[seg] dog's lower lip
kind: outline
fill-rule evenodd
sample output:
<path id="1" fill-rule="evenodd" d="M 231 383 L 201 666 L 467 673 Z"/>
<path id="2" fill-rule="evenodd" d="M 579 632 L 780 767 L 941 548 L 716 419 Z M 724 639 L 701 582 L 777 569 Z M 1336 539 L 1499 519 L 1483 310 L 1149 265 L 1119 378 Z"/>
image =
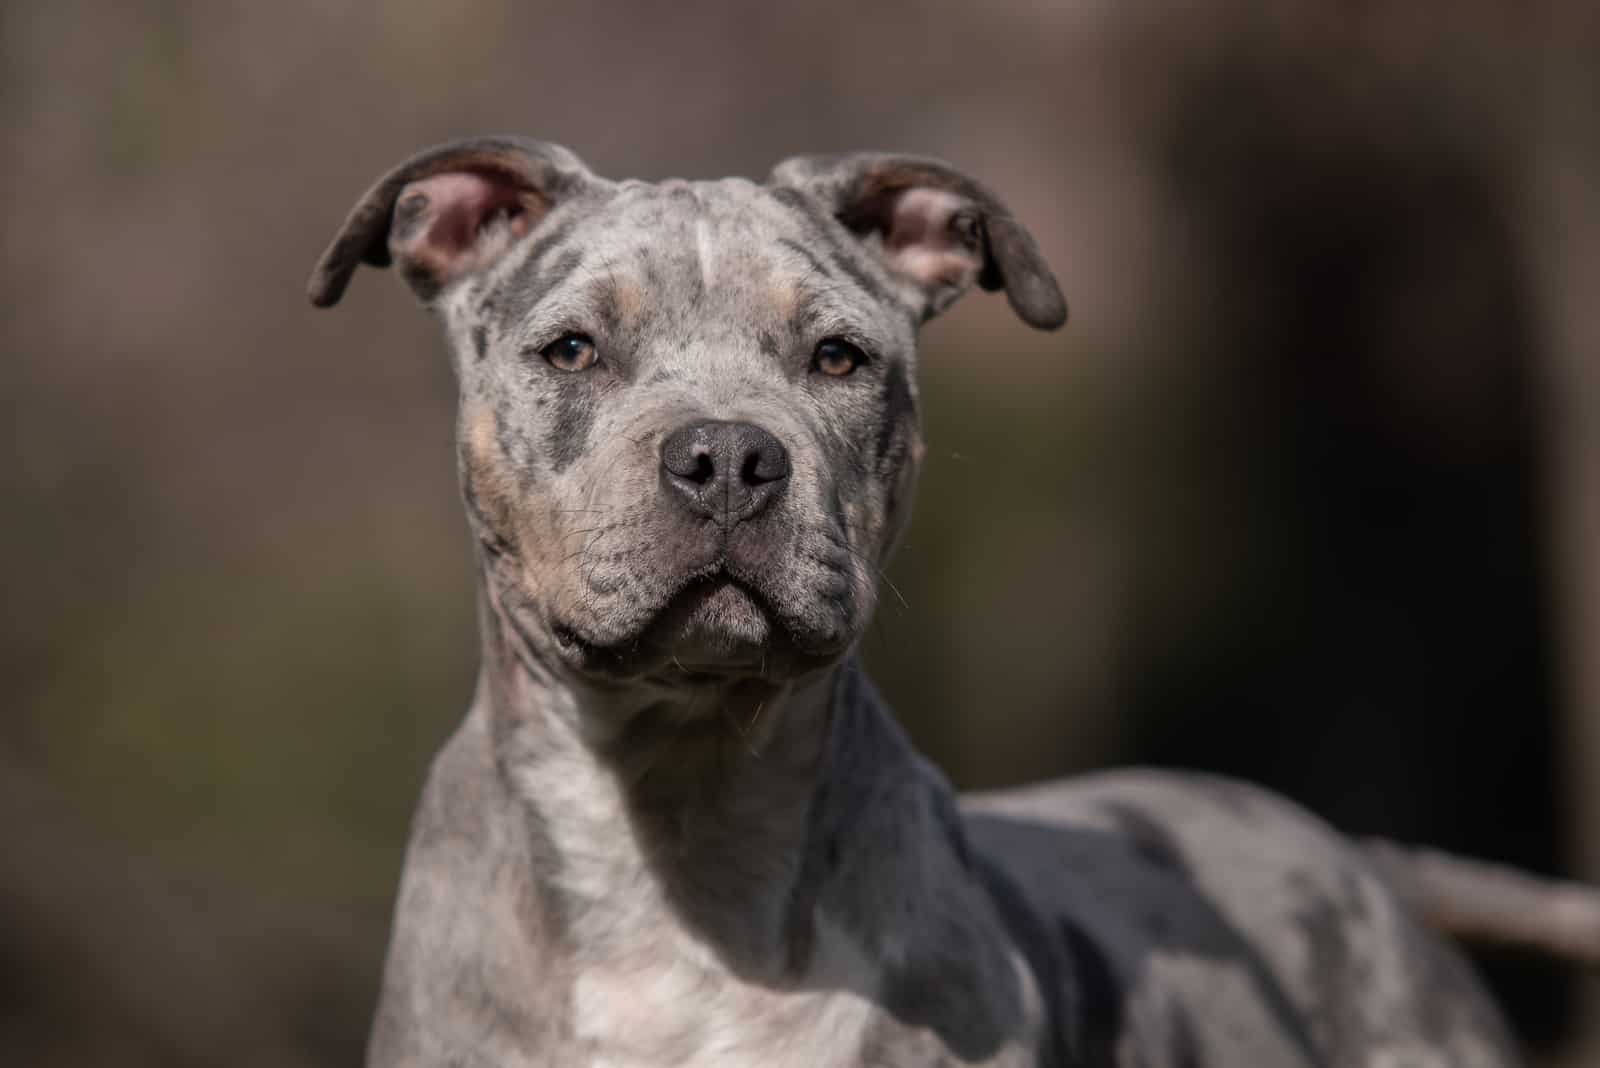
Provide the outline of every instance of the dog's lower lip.
<path id="1" fill-rule="evenodd" d="M 670 594 L 633 629 L 601 639 L 591 636 L 576 619 L 551 619 L 550 630 L 565 659 L 581 671 L 614 680 L 647 678 L 669 687 L 723 686 L 739 678 L 784 676 L 825 664 L 849 646 L 834 633 L 814 634 L 799 627 L 771 597 L 757 577 L 741 573 L 733 560 L 718 559 L 700 571 L 685 574 Z M 742 595 L 764 624 L 763 633 L 740 635 L 693 627 L 696 602 L 731 593 Z"/>
<path id="2" fill-rule="evenodd" d="M 670 638 L 660 631 L 686 603 L 730 588 L 744 595 L 777 632 L 779 617 L 766 597 L 751 585 L 733 576 L 722 565 L 707 573 L 688 577 L 679 588 L 668 597 L 637 632 L 611 641 L 601 641 L 588 636 L 575 623 L 560 619 L 550 620 L 550 633 L 561 648 L 584 664 L 604 670 L 613 670 L 640 660 L 639 653 L 644 651 L 645 659 L 664 659 L 686 675 L 723 678 L 743 664 L 745 657 L 681 659 Z M 750 659 L 753 664 L 761 660 L 758 654 Z"/>
<path id="3" fill-rule="evenodd" d="M 583 649 L 593 648 L 593 644 L 581 636 L 573 626 L 563 623 L 557 622 L 552 624 L 552 632 L 557 641 L 563 645 Z"/>
<path id="4" fill-rule="evenodd" d="M 551 632 L 557 643 L 563 650 L 583 663 L 597 664 L 607 656 L 621 660 L 621 654 L 587 638 L 572 625 L 554 620 L 551 625 Z"/>

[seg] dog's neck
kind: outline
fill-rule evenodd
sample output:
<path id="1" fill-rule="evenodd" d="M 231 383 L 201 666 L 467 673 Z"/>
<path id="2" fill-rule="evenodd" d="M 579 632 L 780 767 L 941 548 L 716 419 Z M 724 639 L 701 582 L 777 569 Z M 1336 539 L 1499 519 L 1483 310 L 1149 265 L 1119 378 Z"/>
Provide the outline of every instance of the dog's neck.
<path id="1" fill-rule="evenodd" d="M 691 1050 L 736 1038 L 746 1050 L 808 1049 L 797 1063 L 834 1062 L 839 1044 L 852 1049 L 882 1028 L 938 1039 L 976 1064 L 1021 1064 L 1040 1035 L 1039 987 L 1017 951 L 969 853 L 952 791 L 901 734 L 852 658 L 789 684 L 732 686 L 714 710 L 632 686 L 589 682 L 540 657 L 502 614 L 487 584 L 481 602 L 483 658 L 477 697 L 458 746 L 494 798 L 492 820 L 476 833 L 505 840 L 517 864 L 484 872 L 529 941 L 500 945 L 531 984 L 567 1006 L 579 1040 L 625 1055 L 670 1042 Z"/>
<path id="2" fill-rule="evenodd" d="M 976 930 L 997 922 L 974 878 L 953 795 L 940 774 L 918 755 L 884 708 L 853 657 L 790 684 L 734 687 L 711 709 L 707 700 L 665 700 L 639 689 L 579 682 L 521 647 L 489 597 L 484 599 L 479 714 L 486 715 L 498 772 L 528 814 L 537 885 L 569 950 L 584 961 L 637 957 L 668 938 L 680 932 L 709 956 L 703 962 L 763 986 L 782 989 L 851 987 L 892 982 L 891 970 L 913 970 L 920 953 L 948 954 L 950 939 L 993 948 L 1004 940 Z M 1003 975 L 991 988 L 1015 991 L 1012 961 L 979 955 L 944 966 Z M 980 1012 L 1012 1013 L 1014 1007 L 978 1006 Z"/>
<path id="3" fill-rule="evenodd" d="M 923 772 L 897 730 L 880 716 L 852 659 L 791 683 L 745 682 L 722 689 L 663 696 L 660 690 L 587 681 L 527 650 L 488 598 L 482 615 L 484 642 L 479 704 L 486 715 L 499 772 L 529 814 L 539 888 L 566 938 L 585 957 L 635 953 L 667 924 L 680 927 L 711 950 L 730 971 L 765 984 L 800 984 L 823 962 L 816 959 L 819 898 L 830 880 L 824 868 L 852 832 L 847 816 L 870 797 Z M 878 760 L 869 781 L 854 774 L 862 765 L 830 759 L 846 731 L 863 736 Z M 915 790 L 939 785 L 916 779 Z"/>

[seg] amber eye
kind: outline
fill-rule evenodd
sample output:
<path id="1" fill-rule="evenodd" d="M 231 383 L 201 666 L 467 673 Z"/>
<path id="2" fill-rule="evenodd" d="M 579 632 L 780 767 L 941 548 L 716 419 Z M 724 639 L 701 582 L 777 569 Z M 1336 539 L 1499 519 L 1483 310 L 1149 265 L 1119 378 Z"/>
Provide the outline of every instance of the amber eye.
<path id="1" fill-rule="evenodd" d="M 559 370 L 571 372 L 582 371 L 592 366 L 597 360 L 597 352 L 593 342 L 588 336 L 577 333 L 571 333 L 563 336 L 541 350 L 541 354 L 550 365 Z"/>
<path id="2" fill-rule="evenodd" d="M 868 361 L 866 354 L 858 347 L 840 338 L 827 338 L 819 343 L 813 356 L 813 368 L 826 375 L 834 377 L 842 377 L 850 375 L 860 366 Z"/>

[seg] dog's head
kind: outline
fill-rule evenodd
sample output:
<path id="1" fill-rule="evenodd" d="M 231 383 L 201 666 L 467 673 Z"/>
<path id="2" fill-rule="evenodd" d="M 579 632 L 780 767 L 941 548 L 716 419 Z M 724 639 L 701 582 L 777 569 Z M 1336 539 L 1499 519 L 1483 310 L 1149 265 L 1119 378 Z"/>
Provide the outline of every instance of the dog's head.
<path id="1" fill-rule="evenodd" d="M 839 657 L 863 630 L 874 607 L 881 570 L 905 520 L 920 458 L 915 359 L 916 329 L 971 286 L 1002 290 L 1027 324 L 1054 329 L 1067 315 L 1060 293 L 1033 240 L 985 187 L 936 161 L 883 154 L 794 158 L 777 167 L 767 182 L 611 182 L 592 175 L 570 151 L 542 143 L 499 137 L 454 143 L 425 151 L 383 176 L 359 202 L 313 273 L 309 295 L 321 307 L 337 302 L 358 264 L 395 265 L 423 302 L 442 316 L 461 386 L 458 446 L 464 500 L 483 555 L 490 598 L 528 653 L 571 670 L 682 687 L 758 673 L 781 680 Z"/>

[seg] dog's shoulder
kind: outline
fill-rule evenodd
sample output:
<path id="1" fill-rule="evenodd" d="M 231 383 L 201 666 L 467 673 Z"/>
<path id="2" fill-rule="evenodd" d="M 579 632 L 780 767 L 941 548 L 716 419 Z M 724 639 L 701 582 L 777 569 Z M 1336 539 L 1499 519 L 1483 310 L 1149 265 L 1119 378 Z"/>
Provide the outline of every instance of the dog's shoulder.
<path id="1" fill-rule="evenodd" d="M 504 794 L 481 716 L 470 715 L 432 762 L 414 819 L 384 973 L 384 990 L 370 1040 L 369 1063 L 391 1065 L 523 1063 L 530 1050 L 548 1048 L 560 1040 L 562 1021 L 545 999 L 519 995 L 551 986 L 548 919 L 532 881 L 528 829 Z"/>
<path id="2" fill-rule="evenodd" d="M 1003 910 L 1033 927 L 1033 961 L 1056 970 L 1067 1030 L 1081 1050 L 1137 1047 L 1150 1063 L 1314 1065 L 1366 1064 L 1383 1055 L 1401 1055 L 1404 1064 L 1515 1064 L 1510 1044 L 1457 954 L 1414 923 L 1357 847 L 1290 801 L 1253 786 L 1214 776 L 1138 770 L 1107 773 L 963 799 L 964 820 L 974 853 Z"/>

